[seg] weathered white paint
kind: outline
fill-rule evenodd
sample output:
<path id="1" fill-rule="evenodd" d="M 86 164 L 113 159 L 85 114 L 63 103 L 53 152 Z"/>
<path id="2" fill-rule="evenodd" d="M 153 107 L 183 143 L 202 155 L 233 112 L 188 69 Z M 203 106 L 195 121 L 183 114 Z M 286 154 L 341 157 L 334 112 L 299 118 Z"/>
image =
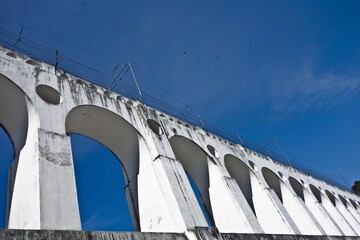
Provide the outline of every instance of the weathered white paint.
<path id="1" fill-rule="evenodd" d="M 323 228 L 327 235 L 344 235 L 343 233 L 336 223 L 332 218 L 327 211 L 323 206 L 315 197 L 310 191 L 311 190 L 305 190 L 304 193 L 304 199 L 305 203 L 315 217 L 318 222 L 319 222 L 322 228 Z"/>
<path id="2" fill-rule="evenodd" d="M 71 146 L 67 133 L 78 133 L 95 139 L 111 150 L 122 164 L 127 185 L 125 190 L 134 225 L 137 230 L 149 232 L 188 232 L 188 237 L 198 238 L 187 231 L 196 227 L 207 227 L 207 223 L 187 177 L 186 172 L 191 176 L 201 193 L 205 206 L 217 229 L 224 233 L 261 233 L 359 236 L 359 197 L 276 162 L 269 158 L 207 132 L 199 127 L 190 125 L 159 111 L 68 74 L 56 70 L 49 64 L 38 62 L 18 53 L 10 53 L 8 49 L 0 48 L 0 124 L 7 132 L 13 142 L 15 154 L 9 177 L 9 187 L 7 217 L 7 228 L 30 229 L 81 229 Z M 269 169 L 276 177 L 264 176 L 262 169 Z M 329 199 L 324 190 L 334 195 L 335 202 Z"/>

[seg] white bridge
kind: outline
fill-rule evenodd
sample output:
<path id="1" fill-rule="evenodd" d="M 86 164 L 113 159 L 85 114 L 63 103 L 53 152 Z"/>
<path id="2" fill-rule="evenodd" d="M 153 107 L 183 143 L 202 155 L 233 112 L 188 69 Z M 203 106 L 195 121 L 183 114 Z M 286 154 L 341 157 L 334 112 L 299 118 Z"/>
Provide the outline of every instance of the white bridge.
<path id="1" fill-rule="evenodd" d="M 75 133 L 89 137 L 101 143 L 114 153 L 121 163 L 126 183 L 125 191 L 134 226 L 137 231 L 159 233 L 184 233 L 197 227 L 208 227 L 202 208 L 219 233 L 229 233 L 360 236 L 360 197 L 307 175 L 297 170 L 281 164 L 269 158 L 207 132 L 162 112 L 71 75 L 56 71 L 54 66 L 40 62 L 0 46 L 0 123 L 10 137 L 14 147 L 14 158 L 9 174 L 9 186 L 7 212 L 7 229 L 18 229 L 81 230 L 80 218 L 71 145 L 68 134 Z M 200 206 L 189 182 L 187 174 L 194 180 L 201 194 L 204 206 Z"/>

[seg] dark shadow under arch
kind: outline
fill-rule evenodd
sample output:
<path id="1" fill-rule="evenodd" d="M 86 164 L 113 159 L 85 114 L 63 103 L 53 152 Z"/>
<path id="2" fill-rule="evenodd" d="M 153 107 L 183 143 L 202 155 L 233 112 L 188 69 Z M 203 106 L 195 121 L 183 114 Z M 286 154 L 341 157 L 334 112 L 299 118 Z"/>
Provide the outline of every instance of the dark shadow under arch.
<path id="1" fill-rule="evenodd" d="M 251 186 L 250 169 L 243 161 L 236 157 L 230 154 L 226 154 L 224 158 L 225 166 L 229 173 L 232 178 L 234 178 L 240 188 L 246 199 L 254 214 L 256 215 L 254 206 L 252 198 L 252 190 Z"/>
<path id="2" fill-rule="evenodd" d="M 348 203 L 345 198 L 340 195 L 338 195 L 339 198 L 345 207 L 346 208 L 348 208 Z"/>
<path id="3" fill-rule="evenodd" d="M 325 192 L 327 196 L 330 200 L 333 205 L 336 206 L 336 203 L 335 196 L 327 190 L 325 190 Z"/>
<path id="4" fill-rule="evenodd" d="M 280 200 L 282 202 L 283 202 L 281 190 L 280 181 L 279 177 L 272 171 L 269 169 L 265 167 L 262 168 L 262 173 L 267 183 L 271 189 L 273 189 L 276 194 Z"/>
<path id="5" fill-rule="evenodd" d="M 356 203 L 356 202 L 351 199 L 349 199 L 349 200 L 353 207 L 354 207 L 357 211 L 358 207 Z"/>
<path id="6" fill-rule="evenodd" d="M 210 219 L 209 225 L 214 227 L 214 222 L 209 194 L 209 173 L 207 159 L 208 157 L 204 150 L 199 147 L 195 142 L 184 137 L 176 135 L 170 138 L 170 143 L 176 157 L 181 163 L 184 169 L 191 178 L 195 184 L 200 193 L 201 198 L 200 202 L 205 203 L 200 205 L 204 214 L 205 211 L 208 216 L 204 215 L 205 219 Z M 192 186 L 195 194 L 194 186 Z M 198 200 L 199 202 L 199 196 L 197 196 Z"/>
<path id="7" fill-rule="evenodd" d="M 319 203 L 322 203 L 321 194 L 320 190 L 316 187 L 314 185 L 310 184 L 309 186 L 311 191 Z"/>
<path id="8" fill-rule="evenodd" d="M 26 97 L 25 93 L 15 84 L 11 80 L 0 74 L 0 126 L 6 131 L 10 138 L 14 148 L 15 153 L 14 154 L 18 156 L 26 141 L 28 125 L 28 113 L 26 101 L 25 99 Z"/>
<path id="9" fill-rule="evenodd" d="M 18 162 L 21 150 L 24 148 L 27 139 L 29 120 L 29 114 L 28 107 L 32 107 L 31 101 L 26 95 L 23 90 L 12 81 L 4 75 L 0 74 L 0 127 L 3 129 L 4 133 L 10 141 L 11 145 L 12 156 L 10 158 L 11 164 L 4 166 L 9 170 L 4 173 L 8 181 L 6 181 L 8 184 L 6 196 L 7 194 L 6 221 L 6 226 L 9 217 L 11 206 L 13 189 L 13 185 L 15 181 Z M 38 117 L 33 115 L 34 119 Z"/>
<path id="10" fill-rule="evenodd" d="M 304 193 L 304 189 L 302 184 L 294 178 L 293 177 L 289 177 L 289 181 L 291 186 L 297 195 L 298 196 L 305 202 Z"/>

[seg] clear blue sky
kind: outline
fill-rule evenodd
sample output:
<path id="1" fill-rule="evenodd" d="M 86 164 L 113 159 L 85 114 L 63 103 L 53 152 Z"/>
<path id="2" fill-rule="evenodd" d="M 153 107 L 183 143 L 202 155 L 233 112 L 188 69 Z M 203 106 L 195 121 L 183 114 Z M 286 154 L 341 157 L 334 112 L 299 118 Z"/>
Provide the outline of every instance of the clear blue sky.
<path id="1" fill-rule="evenodd" d="M 273 139 L 277 140 L 293 160 L 309 166 L 318 172 L 332 176 L 341 175 L 350 185 L 359 178 L 360 158 L 360 1 L 354 1 L 162 1 L 117 1 L 113 0 L 91 1 L 80 0 L 46 1 L 14 1 L 3 1 L 0 11 L 0 15 L 38 31 L 124 63 L 130 60 L 135 68 L 148 78 L 138 76 L 139 84 L 143 90 L 166 102 L 177 104 L 171 96 L 154 86 L 153 82 L 194 108 L 236 130 L 243 136 L 264 146 Z M 74 157 L 78 176 L 84 176 L 81 184 L 99 184 L 91 174 L 101 165 L 104 171 L 112 167 L 102 165 L 106 162 L 117 164 L 115 159 L 107 161 L 102 159 L 111 158 L 110 154 L 95 147 L 87 148 L 93 144 L 74 136 L 73 146 L 79 149 Z M 52 49 L 59 48 L 61 53 L 110 75 L 116 64 L 25 29 L 22 35 Z M 108 209 L 109 204 L 95 196 L 79 193 L 82 207 L 94 204 L 98 210 L 82 210 L 83 225 L 92 227 L 100 222 L 106 226 L 97 229 L 131 229 L 118 226 L 125 222 L 121 218 L 109 217 L 114 211 Z M 0 18 L 0 28 L 19 34 L 21 27 Z M 96 167 L 84 171 L 84 161 L 92 162 Z M 115 185 L 108 188 L 101 190 L 116 189 Z"/>

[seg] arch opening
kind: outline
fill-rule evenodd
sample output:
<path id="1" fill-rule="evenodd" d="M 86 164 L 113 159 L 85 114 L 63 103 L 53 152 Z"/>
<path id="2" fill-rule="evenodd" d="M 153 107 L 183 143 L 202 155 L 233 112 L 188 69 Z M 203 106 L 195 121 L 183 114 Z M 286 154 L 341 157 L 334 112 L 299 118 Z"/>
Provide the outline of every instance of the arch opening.
<path id="1" fill-rule="evenodd" d="M 309 186 L 311 191 L 319 203 L 322 203 L 321 194 L 320 190 L 316 187 L 314 185 L 310 184 Z"/>
<path id="2" fill-rule="evenodd" d="M 305 202 L 304 193 L 304 189 L 301 183 L 294 178 L 293 177 L 289 177 L 289 181 L 291 186 L 297 195 L 298 196 Z"/>
<path id="3" fill-rule="evenodd" d="M 262 173 L 267 183 L 272 190 L 274 190 L 274 191 L 280 200 L 282 202 L 283 202 L 281 190 L 280 180 L 278 176 L 272 171 L 269 169 L 265 167 L 262 168 Z"/>
<path id="4" fill-rule="evenodd" d="M 356 203 L 356 202 L 351 199 L 349 199 L 350 202 L 357 211 L 358 207 Z"/>
<path id="5" fill-rule="evenodd" d="M 14 155 L 18 157 L 22 148 L 24 147 L 26 140 L 27 136 L 28 124 L 28 115 L 27 104 L 25 99 L 26 97 L 23 91 L 10 80 L 4 76 L 0 74 L 0 126 L 6 131 L 10 138 L 14 148 Z"/>
<path id="6" fill-rule="evenodd" d="M 207 145 L 207 148 L 212 155 L 213 156 L 218 159 L 220 157 L 218 152 L 213 146 L 209 145 Z"/>
<path id="7" fill-rule="evenodd" d="M 195 182 L 190 175 L 186 172 L 187 177 L 194 193 L 196 197 L 198 203 L 204 216 L 208 226 L 213 227 L 214 225 L 212 221 L 211 217 L 208 213 L 209 211 L 206 206 L 205 202 L 202 196 L 202 194 L 198 188 Z"/>
<path id="8" fill-rule="evenodd" d="M 257 172 L 258 172 L 258 168 L 257 167 L 253 162 L 249 160 L 249 162 L 248 160 L 249 164 L 254 171 Z"/>
<path id="9" fill-rule="evenodd" d="M 339 198 L 345 207 L 348 208 L 348 204 L 345 198 L 340 195 L 338 195 Z"/>
<path id="10" fill-rule="evenodd" d="M 336 203 L 335 196 L 327 190 L 325 190 L 325 192 L 327 196 L 330 200 L 333 205 L 336 206 Z"/>
<path id="11" fill-rule="evenodd" d="M 10 200 L 8 194 L 8 173 L 12 163 L 14 159 L 14 150 L 13 145 L 10 138 L 4 129 L 0 126 L 0 164 L 0 201 L 0 227 L 1 229 L 6 228 L 7 222 L 6 224 L 7 214 L 7 209 L 8 201 Z"/>
<path id="12" fill-rule="evenodd" d="M 85 105 L 74 108 L 68 113 L 65 124 L 67 134 L 78 134 L 95 140 L 107 148 L 111 152 L 113 153 L 120 163 L 126 185 L 125 189 L 124 189 L 127 200 L 128 207 L 130 212 L 134 228 L 136 231 L 140 230 L 140 226 L 138 200 L 138 194 L 137 177 L 139 169 L 139 133 L 128 122 L 116 114 L 106 109 L 95 106 Z M 80 210 L 83 203 L 79 201 Z M 84 213 L 80 212 L 81 217 Z M 78 196 L 80 201 L 81 196 Z"/>
<path id="13" fill-rule="evenodd" d="M 255 215 L 256 215 L 254 204 L 252 198 L 252 190 L 251 185 L 250 170 L 249 168 L 243 161 L 236 157 L 232 155 L 229 154 L 224 157 L 225 166 L 229 173 L 232 178 L 234 178 L 240 188 L 250 207 Z"/>
<path id="14" fill-rule="evenodd" d="M 56 105 L 61 103 L 62 101 L 62 97 L 60 93 L 55 89 L 47 85 L 40 84 L 42 85 L 36 85 L 36 92 L 41 99 L 46 102 L 50 104 Z"/>
<path id="15" fill-rule="evenodd" d="M 147 122 L 151 130 L 158 136 L 162 135 L 163 133 L 163 131 L 159 123 L 152 119 L 147 119 Z"/>
<path id="16" fill-rule="evenodd" d="M 76 178 L 76 182 L 81 218 L 82 230 L 111 231 L 134 231 L 134 228 L 126 199 L 124 190 L 126 186 L 121 164 L 114 154 L 108 149 L 100 143 L 88 137 L 76 134 L 70 134 L 72 148 L 73 150 L 73 158 Z"/>
<path id="17" fill-rule="evenodd" d="M 204 214 L 205 219 L 207 219 L 209 227 L 215 226 L 212 212 L 211 207 L 209 192 L 209 173 L 207 159 L 207 154 L 195 143 L 188 139 L 184 137 L 176 135 L 170 138 L 170 143 L 174 153 L 176 157 L 182 165 L 185 171 L 192 179 L 194 184 L 191 184 L 195 195 L 197 198 L 201 209 Z M 198 197 L 196 194 L 197 188 L 199 192 Z M 194 185 L 197 187 L 194 189 Z"/>
<path id="18" fill-rule="evenodd" d="M 24 92 L 14 83 L 4 75 L 0 74 L 0 114 L 1 148 L 3 149 L 1 152 L 1 157 L 3 161 L 1 166 L 3 174 L 0 175 L 5 181 L 2 185 L 4 189 L 2 196 L 2 201 L 0 208 L 0 218 L 4 219 L 4 223 L 0 221 L 0 226 L 3 226 L 7 228 L 11 208 L 12 196 L 19 157 L 22 149 L 24 148 L 28 136 L 29 114 L 28 108 L 32 104 Z"/>

